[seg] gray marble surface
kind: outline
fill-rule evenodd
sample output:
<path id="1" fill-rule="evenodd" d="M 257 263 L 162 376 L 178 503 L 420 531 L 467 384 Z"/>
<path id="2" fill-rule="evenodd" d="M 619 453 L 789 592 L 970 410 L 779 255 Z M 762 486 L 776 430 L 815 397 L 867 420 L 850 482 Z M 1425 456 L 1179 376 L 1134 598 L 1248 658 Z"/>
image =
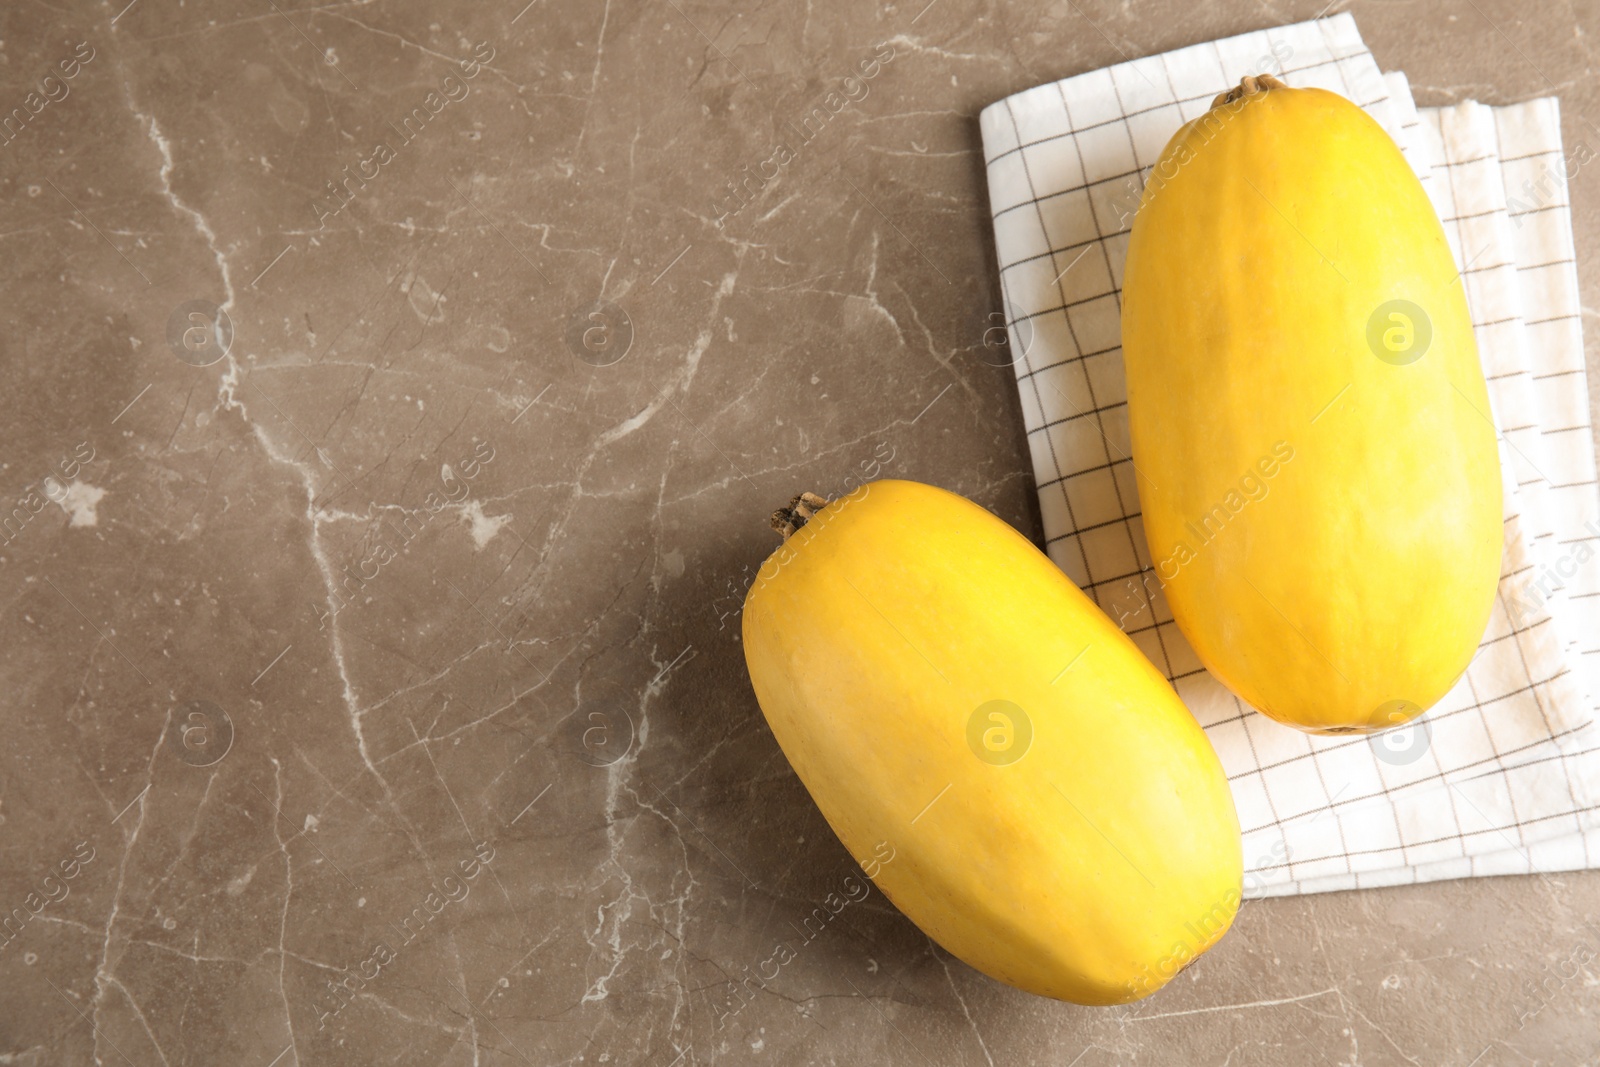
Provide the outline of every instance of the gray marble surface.
<path id="1" fill-rule="evenodd" d="M 712 4 L 697 0 L 10 2 L 0 12 L 0 109 L 18 109 L 2 143 L 0 473 L 10 516 L 0 550 L 4 746 L 0 753 L 0 912 L 18 916 L 0 957 L 0 1064 L 709 1064 L 1600 1064 L 1600 875 L 1507 878 L 1247 904 L 1226 941 L 1154 999 L 1095 1010 L 1040 1000 L 990 982 L 939 950 L 874 892 L 804 942 L 794 927 L 853 870 L 760 720 L 736 636 L 744 586 L 775 542 L 765 516 L 801 488 L 830 493 L 875 474 L 917 478 L 960 491 L 1040 536 L 1012 372 L 983 345 L 999 305 L 975 114 L 1013 90 L 1142 54 L 1318 14 L 1319 2 L 1008 2 Z M 1350 5 L 1382 66 L 1406 70 L 1422 104 L 1560 95 L 1568 147 L 1599 144 L 1595 5 L 1367 0 Z M 797 119 L 877 57 L 875 71 L 748 205 L 726 196 Z M 1585 167 L 1571 183 L 1585 305 L 1600 306 L 1600 181 Z M 780 941 L 801 946 L 766 988 L 739 993 Z"/>

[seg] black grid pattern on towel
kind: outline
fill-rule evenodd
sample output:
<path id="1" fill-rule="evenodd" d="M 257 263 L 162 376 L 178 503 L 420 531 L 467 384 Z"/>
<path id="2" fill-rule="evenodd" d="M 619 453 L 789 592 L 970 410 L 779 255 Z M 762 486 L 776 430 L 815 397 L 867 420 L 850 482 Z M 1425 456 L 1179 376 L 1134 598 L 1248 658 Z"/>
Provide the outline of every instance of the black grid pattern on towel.
<path id="1" fill-rule="evenodd" d="M 1405 144 L 1419 129 L 1408 91 L 1395 99 L 1347 14 L 1152 57 L 1020 93 L 985 110 L 983 128 L 1001 280 L 1050 555 L 1168 675 L 1222 755 L 1245 831 L 1246 867 L 1272 878 L 1271 892 L 1299 892 L 1358 885 L 1362 874 L 1394 882 L 1398 871 L 1474 862 L 1474 857 L 1516 851 L 1587 828 L 1595 760 L 1589 756 L 1587 687 L 1568 669 L 1551 615 L 1507 604 L 1506 593 L 1544 564 L 1508 548 L 1501 598 L 1483 645 L 1460 684 L 1427 716 L 1434 741 L 1422 759 L 1402 766 L 1377 759 L 1368 739 L 1313 738 L 1257 715 L 1208 675 L 1175 625 L 1150 569 L 1129 450 L 1119 330 L 1121 272 L 1131 214 L 1145 174 L 1176 127 L 1206 110 L 1213 95 L 1251 71 L 1246 57 L 1277 57 L 1287 83 L 1331 88 L 1361 104 Z M 1490 385 L 1499 422 L 1509 402 L 1519 417 L 1502 436 L 1503 452 L 1556 432 L 1537 421 L 1533 375 L 1510 360 Z M 1507 531 L 1523 549 L 1561 539 L 1552 529 L 1522 537 L 1522 496 L 1550 495 L 1556 482 L 1520 463 L 1507 487 Z M 1469 291 L 1516 276 L 1520 264 L 1504 242 L 1480 241 L 1460 259 Z M 1528 329 L 1517 304 L 1507 313 L 1481 315 L 1473 308 L 1481 346 L 1499 352 L 1512 332 Z M 1583 394 L 1581 341 L 1564 363 L 1545 368 L 1551 388 Z M 1475 204 L 1447 215 L 1457 246 L 1480 237 L 1472 222 L 1496 209 Z M 1452 168 L 1501 165 L 1493 145 L 1484 157 L 1452 159 L 1431 184 L 1450 183 Z M 1572 492 L 1594 493 L 1593 456 L 1572 471 Z M 1587 424 L 1587 409 L 1575 409 L 1568 425 Z M 1591 433 L 1567 434 L 1592 450 Z M 1579 330 L 1577 321 L 1557 317 L 1561 329 Z"/>

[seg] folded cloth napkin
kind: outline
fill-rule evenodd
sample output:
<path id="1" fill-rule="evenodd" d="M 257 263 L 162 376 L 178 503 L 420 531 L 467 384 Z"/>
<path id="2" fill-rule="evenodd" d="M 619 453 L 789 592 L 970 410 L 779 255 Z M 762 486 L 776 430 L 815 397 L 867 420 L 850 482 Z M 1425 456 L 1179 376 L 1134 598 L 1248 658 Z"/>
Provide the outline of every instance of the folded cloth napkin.
<path id="1" fill-rule="evenodd" d="M 1586 868 L 1600 864 L 1600 729 L 1593 725 L 1600 682 L 1600 518 L 1559 114 L 1554 99 L 1495 109 L 1474 103 L 1418 111 L 1403 75 L 1383 75 L 1345 14 L 1146 57 L 1015 94 L 983 110 L 981 124 L 1009 337 L 1051 558 L 1107 611 L 1169 677 L 1216 747 L 1229 777 L 1244 833 L 1247 895 L 1281 895 L 1489 874 Z M 1462 681 L 1417 724 L 1371 737 L 1318 738 L 1271 721 L 1243 704 L 1201 667 L 1152 580 L 1130 457 L 1119 330 L 1120 288 L 1129 227 L 1148 171 L 1172 134 L 1248 73 L 1339 92 L 1367 110 L 1401 145 L 1438 209 L 1467 288 L 1501 449 L 1506 541 L 1499 597 L 1481 647 Z"/>

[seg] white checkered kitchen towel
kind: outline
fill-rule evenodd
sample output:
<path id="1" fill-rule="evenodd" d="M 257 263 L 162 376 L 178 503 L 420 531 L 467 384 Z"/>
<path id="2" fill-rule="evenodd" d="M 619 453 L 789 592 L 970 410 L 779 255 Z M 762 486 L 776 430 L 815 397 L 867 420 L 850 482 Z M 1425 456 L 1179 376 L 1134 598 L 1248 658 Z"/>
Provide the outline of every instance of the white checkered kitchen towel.
<path id="1" fill-rule="evenodd" d="M 1600 729 L 1592 726 L 1600 693 L 1600 519 L 1564 158 L 1555 100 L 1492 109 L 1470 102 L 1448 109 L 1415 109 L 1404 75 L 1381 73 L 1348 14 L 1180 49 L 1030 89 L 985 108 L 981 122 L 1002 290 L 1050 555 L 1168 675 L 1215 745 L 1229 776 L 1244 832 L 1247 895 L 1280 895 L 1483 875 L 1600 867 Z M 1341 93 L 1363 107 L 1400 142 L 1439 211 L 1466 283 L 1501 449 L 1507 536 L 1499 598 L 1480 650 L 1462 681 L 1416 727 L 1366 738 L 1315 737 L 1273 722 L 1244 705 L 1201 667 L 1152 581 L 1130 457 L 1119 332 L 1120 288 L 1128 231 L 1146 174 L 1173 133 L 1244 76 L 1263 72 Z"/>

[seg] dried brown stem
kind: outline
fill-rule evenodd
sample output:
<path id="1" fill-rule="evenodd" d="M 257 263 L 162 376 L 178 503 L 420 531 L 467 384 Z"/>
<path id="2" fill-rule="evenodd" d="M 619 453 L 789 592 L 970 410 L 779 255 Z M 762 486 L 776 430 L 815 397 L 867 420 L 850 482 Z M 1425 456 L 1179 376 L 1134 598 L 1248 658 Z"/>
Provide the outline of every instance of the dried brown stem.
<path id="1" fill-rule="evenodd" d="M 787 507 L 780 508 L 773 513 L 770 520 L 770 526 L 786 540 L 802 527 L 818 512 L 829 503 L 826 499 L 814 493 L 804 492 L 792 499 Z"/>
<path id="2" fill-rule="evenodd" d="M 1269 74 L 1245 76 L 1237 87 L 1217 96 L 1210 105 L 1214 108 L 1227 103 L 1232 103 L 1248 95 L 1273 89 L 1289 88 L 1284 82 Z"/>

